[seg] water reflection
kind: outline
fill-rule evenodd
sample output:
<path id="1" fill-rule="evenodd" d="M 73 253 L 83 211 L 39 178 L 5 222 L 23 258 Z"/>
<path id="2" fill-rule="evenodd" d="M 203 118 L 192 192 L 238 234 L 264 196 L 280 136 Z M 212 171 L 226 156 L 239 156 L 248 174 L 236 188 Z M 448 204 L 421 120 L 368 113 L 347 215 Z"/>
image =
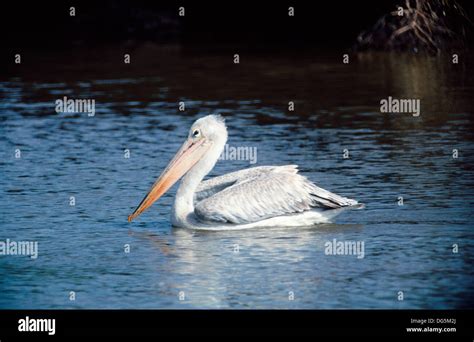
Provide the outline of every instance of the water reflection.
<path id="1" fill-rule="evenodd" d="M 235 287 L 236 277 L 241 281 L 246 282 L 255 276 L 251 272 L 269 272 L 281 276 L 280 272 L 287 272 L 286 268 L 303 263 L 310 253 L 314 257 L 324 259 L 324 245 L 327 241 L 326 233 L 337 234 L 344 234 L 344 232 L 356 232 L 363 229 L 363 225 L 343 224 L 324 224 L 316 227 L 298 228 L 296 235 L 295 228 L 281 228 L 259 229 L 244 231 L 230 231 L 216 232 L 194 231 L 176 228 L 169 233 L 160 234 L 155 231 L 131 231 L 130 235 L 140 240 L 149 242 L 153 249 L 150 253 L 159 253 L 165 260 L 163 266 L 165 270 L 160 268 L 159 273 L 183 276 L 185 281 L 175 288 L 175 294 L 182 290 L 190 296 L 193 306 L 214 307 L 228 307 L 230 302 L 228 289 Z M 281 286 L 289 286 L 286 291 L 282 290 L 274 299 L 284 307 L 291 307 L 291 303 L 285 303 L 285 298 L 292 289 L 291 285 L 282 283 Z M 265 287 L 274 281 L 270 278 L 262 279 L 265 284 L 259 287 Z M 251 271 L 243 271 L 242 265 L 250 266 Z M 261 306 L 258 300 L 254 300 L 254 305 Z M 166 282 L 166 278 L 161 280 Z"/>

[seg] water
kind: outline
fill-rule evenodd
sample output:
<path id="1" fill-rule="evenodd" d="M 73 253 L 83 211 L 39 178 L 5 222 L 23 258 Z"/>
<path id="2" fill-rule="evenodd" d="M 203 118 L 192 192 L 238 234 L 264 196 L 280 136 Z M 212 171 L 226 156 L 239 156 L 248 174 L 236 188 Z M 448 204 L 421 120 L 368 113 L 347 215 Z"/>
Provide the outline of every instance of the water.
<path id="1" fill-rule="evenodd" d="M 38 241 L 38 259 L 21 256 L 0 256 L 0 308 L 444 308 L 472 307 L 474 299 L 473 161 L 473 95 L 472 61 L 451 65 L 448 59 L 368 54 L 353 58 L 348 66 L 341 63 L 339 54 L 303 53 L 242 55 L 240 65 L 232 65 L 232 54 L 210 54 L 142 46 L 135 49 L 131 66 L 122 64 L 122 50 L 111 48 L 31 56 L 18 68 L 10 67 L 0 79 L 0 154 L 1 176 L 0 199 L 0 241 Z M 305 228 L 281 228 L 218 232 L 202 232 L 171 228 L 169 216 L 176 186 L 136 221 L 128 223 L 127 218 L 180 145 L 194 119 L 217 111 L 227 117 L 230 146 L 256 146 L 258 153 L 257 165 L 298 164 L 304 174 L 324 188 L 366 203 L 366 209 L 344 213 L 334 223 Z M 379 101 L 389 96 L 421 99 L 422 116 L 416 118 L 408 114 L 380 114 Z M 64 96 L 96 99 L 96 114 L 56 114 L 54 101 Z M 326 241 L 364 241 L 365 257 L 325 254 Z M 212 176 L 251 166 L 248 161 L 219 161 Z M 186 101 L 186 113 L 177 111 L 177 102 Z M 295 112 L 287 112 L 288 101 L 295 101 Z M 131 158 L 124 158 L 124 149 L 130 149 Z M 343 159 L 343 150 L 348 149 L 350 158 Z M 453 149 L 457 149 L 460 157 L 453 159 Z M 16 149 L 21 150 L 21 158 L 15 158 Z M 453 253 L 453 244 L 458 244 L 458 253 Z M 130 253 L 124 253 L 125 244 L 130 246 Z M 75 291 L 75 301 L 70 300 L 71 291 Z M 70 205 L 71 196 L 75 197 L 75 206 Z M 403 302 L 397 299 L 403 290 Z M 401 195 L 405 205 L 398 205 Z"/>

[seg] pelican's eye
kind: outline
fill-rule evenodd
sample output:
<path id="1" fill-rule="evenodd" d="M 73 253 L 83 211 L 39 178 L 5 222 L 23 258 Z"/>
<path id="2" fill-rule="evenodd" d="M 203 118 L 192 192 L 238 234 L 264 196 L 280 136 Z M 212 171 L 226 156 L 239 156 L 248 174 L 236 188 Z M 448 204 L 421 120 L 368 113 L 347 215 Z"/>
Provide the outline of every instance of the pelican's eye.
<path id="1" fill-rule="evenodd" d="M 200 136 L 200 131 L 197 129 L 195 129 L 192 134 L 194 138 L 196 138 Z"/>

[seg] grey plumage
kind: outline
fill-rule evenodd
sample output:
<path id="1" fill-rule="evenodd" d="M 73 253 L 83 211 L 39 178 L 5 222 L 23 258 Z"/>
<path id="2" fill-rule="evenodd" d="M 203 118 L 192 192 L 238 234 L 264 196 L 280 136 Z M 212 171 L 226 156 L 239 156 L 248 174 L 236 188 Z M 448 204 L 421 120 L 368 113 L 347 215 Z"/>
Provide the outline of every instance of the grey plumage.
<path id="1" fill-rule="evenodd" d="M 296 165 L 287 165 L 285 166 L 266 166 L 252 168 L 231 173 L 202 182 L 199 186 L 195 196 L 195 214 L 200 220 L 208 222 L 224 222 L 238 224 L 250 223 L 277 216 L 300 213 L 314 208 L 333 209 L 357 205 L 357 201 L 334 194 L 317 186 L 299 174 Z"/>
<path id="2" fill-rule="evenodd" d="M 261 166 L 235 171 L 203 181 L 199 185 L 194 195 L 195 202 L 199 202 L 206 198 L 207 198 L 238 182 L 265 175 L 278 169 L 284 168 L 288 170 L 288 172 L 298 172 L 297 165 L 288 165 L 284 166 Z"/>

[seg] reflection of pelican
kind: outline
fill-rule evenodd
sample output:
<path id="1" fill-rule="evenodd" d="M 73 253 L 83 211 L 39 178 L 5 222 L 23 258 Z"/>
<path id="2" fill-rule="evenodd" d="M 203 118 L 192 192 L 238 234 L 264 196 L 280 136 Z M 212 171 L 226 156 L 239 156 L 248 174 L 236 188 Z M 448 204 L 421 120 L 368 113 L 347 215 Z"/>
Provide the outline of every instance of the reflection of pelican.
<path id="1" fill-rule="evenodd" d="M 223 117 L 216 115 L 209 115 L 198 120 L 192 125 L 187 139 L 145 197 L 128 220 L 132 220 L 153 204 L 158 199 L 175 183 L 183 176 L 172 211 L 172 224 L 177 227 L 200 229 L 240 229 L 270 226 L 306 226 L 318 223 L 326 222 L 347 208 L 361 208 L 357 201 L 336 195 L 317 186 L 299 174 L 296 165 L 255 167 L 230 173 L 201 182 L 206 175 L 211 171 L 223 150 L 227 139 L 227 132 Z"/>

